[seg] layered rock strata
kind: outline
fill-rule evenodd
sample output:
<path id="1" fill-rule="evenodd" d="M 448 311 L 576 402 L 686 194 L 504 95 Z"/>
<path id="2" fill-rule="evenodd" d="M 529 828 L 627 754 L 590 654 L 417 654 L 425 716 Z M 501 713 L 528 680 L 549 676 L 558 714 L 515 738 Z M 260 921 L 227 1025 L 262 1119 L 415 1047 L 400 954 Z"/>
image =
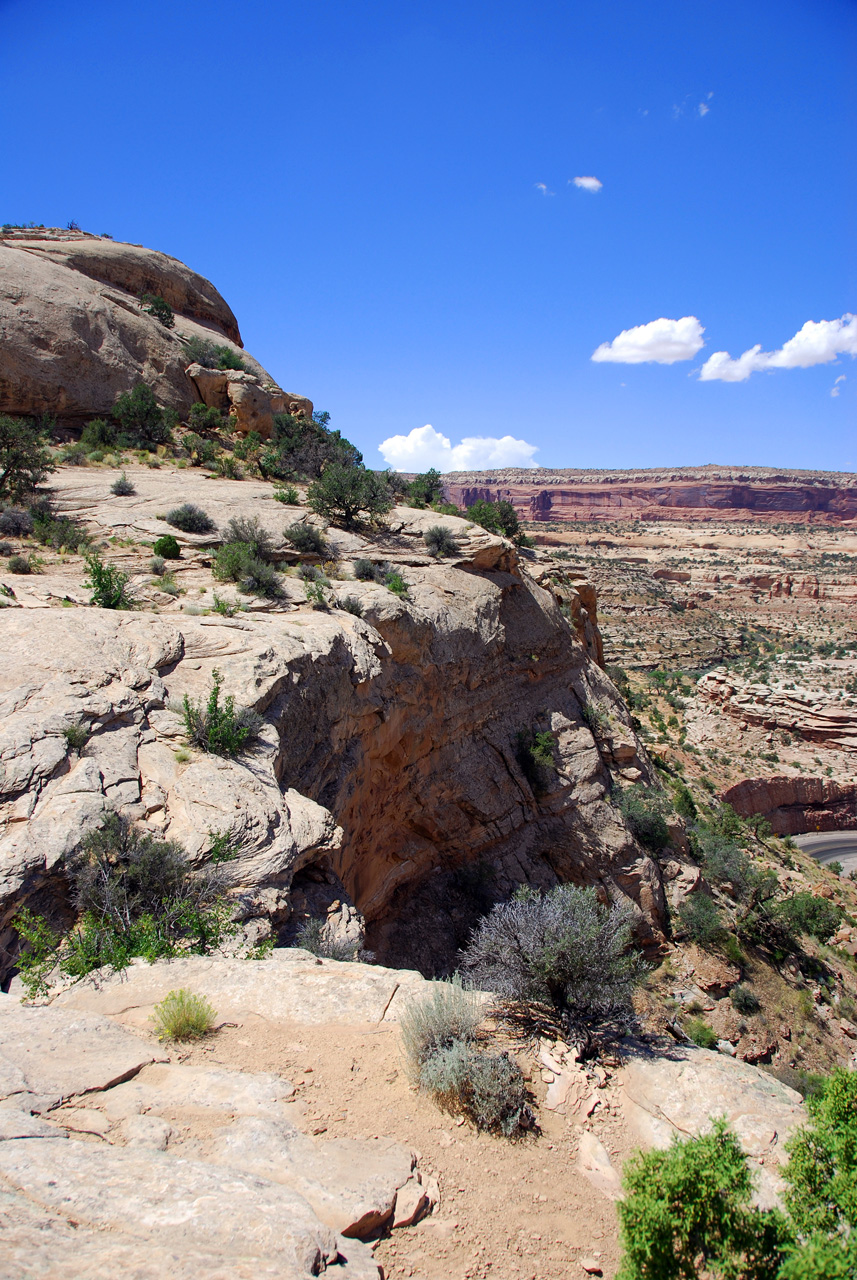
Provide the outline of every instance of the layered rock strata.
<path id="1" fill-rule="evenodd" d="M 0 413 L 27 416 L 52 415 L 62 423 L 78 424 L 97 416 L 108 416 L 118 396 L 142 381 L 152 388 L 160 403 L 185 417 L 194 403 L 216 404 L 231 414 L 237 430 L 270 435 L 273 413 L 286 412 L 309 416 L 312 402 L 285 392 L 257 361 L 244 350 L 234 314 L 212 284 L 177 260 L 160 252 L 79 232 L 29 231 L 0 233 Z M 218 371 L 190 364 L 185 345 L 190 337 L 227 347 L 242 360 L 245 370 Z M 162 296 L 175 313 L 175 327 L 170 330 L 143 309 L 139 300 L 144 293 Z"/>
<path id="2" fill-rule="evenodd" d="M 791 775 L 749 778 L 728 788 L 721 797 L 741 815 L 747 817 L 760 814 L 769 821 L 774 835 L 795 835 L 809 832 L 857 829 L 857 783 L 840 783 L 831 779 Z"/>
<path id="3" fill-rule="evenodd" d="M 448 474 L 445 478 L 445 492 L 449 500 L 467 508 L 479 499 L 511 501 L 521 519 L 539 522 L 632 519 L 659 520 L 759 519 L 834 522 L 857 519 L 857 478 L 854 474 L 710 466 L 629 471 L 566 470 L 535 468 Z"/>

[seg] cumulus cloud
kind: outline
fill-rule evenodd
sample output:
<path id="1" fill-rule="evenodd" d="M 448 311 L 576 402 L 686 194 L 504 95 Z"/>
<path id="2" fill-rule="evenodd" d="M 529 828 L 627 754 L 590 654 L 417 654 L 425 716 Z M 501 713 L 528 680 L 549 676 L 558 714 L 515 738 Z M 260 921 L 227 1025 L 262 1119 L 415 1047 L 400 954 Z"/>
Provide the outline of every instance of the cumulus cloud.
<path id="1" fill-rule="evenodd" d="M 450 439 L 428 424 L 420 428 L 414 428 L 406 435 L 395 435 L 383 441 L 378 448 L 387 465 L 401 471 L 421 472 L 433 467 L 442 472 L 536 466 L 532 458 L 538 447 L 508 435 L 500 438 L 490 437 L 464 437 L 459 444 L 452 446 Z"/>
<path id="2" fill-rule="evenodd" d="M 591 176 L 577 176 L 571 180 L 576 187 L 592 193 L 597 193 L 603 188 L 603 184 L 597 177 Z"/>
<path id="3" fill-rule="evenodd" d="M 841 354 L 857 355 L 857 317 L 847 312 L 840 320 L 807 321 L 798 332 L 779 349 L 772 352 L 764 352 L 758 343 L 735 360 L 723 350 L 712 354 L 701 368 L 700 381 L 719 380 L 729 382 L 746 381 L 753 372 L 782 368 L 806 368 L 833 361 Z"/>
<path id="4" fill-rule="evenodd" d="M 703 338 L 704 328 L 695 316 L 686 316 L 679 319 L 660 318 L 645 324 L 623 331 L 611 342 L 602 343 L 590 358 L 596 362 L 611 362 L 633 364 L 652 362 L 671 364 L 679 361 L 692 359 L 704 345 Z"/>
<path id="5" fill-rule="evenodd" d="M 831 397 L 835 398 L 839 396 L 841 388 L 839 384 L 844 383 L 847 379 L 847 375 L 840 375 L 835 380 L 833 387 L 830 392 Z"/>

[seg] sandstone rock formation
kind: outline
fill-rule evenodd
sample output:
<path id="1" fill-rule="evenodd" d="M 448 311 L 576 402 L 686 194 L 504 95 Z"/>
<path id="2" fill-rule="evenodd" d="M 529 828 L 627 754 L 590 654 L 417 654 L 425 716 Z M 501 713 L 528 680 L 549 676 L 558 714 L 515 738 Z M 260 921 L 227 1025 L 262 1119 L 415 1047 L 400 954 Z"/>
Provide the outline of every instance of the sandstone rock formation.
<path id="1" fill-rule="evenodd" d="M 659 520 L 759 519 L 839 521 L 857 518 L 857 478 L 853 474 L 778 470 L 766 468 L 697 467 L 627 471 L 611 471 L 534 468 L 448 474 L 445 478 L 445 492 L 449 500 L 465 507 L 480 499 L 510 501 L 522 519 L 537 521 L 634 519 Z"/>
<path id="2" fill-rule="evenodd" d="M 857 829 L 857 785 L 817 777 L 775 776 L 747 779 L 727 789 L 720 797 L 728 803 L 742 816 L 762 815 L 771 825 L 775 835 L 793 835 L 807 832 Z"/>
<path id="3" fill-rule="evenodd" d="M 313 407 L 307 399 L 286 394 L 254 358 L 245 352 L 233 311 L 210 283 L 177 260 L 159 252 L 74 231 L 9 231 L 0 235 L 0 413 L 25 416 L 51 414 L 62 423 L 79 424 L 97 416 L 108 416 L 118 395 L 142 381 L 151 386 L 160 403 L 185 417 L 193 403 L 215 403 L 233 414 L 237 430 L 270 434 L 272 413 L 285 411 L 310 416 Z M 243 361 L 247 372 L 189 369 L 184 343 L 191 336 L 231 348 Z M 143 292 L 163 296 L 175 313 L 175 327 L 169 330 L 141 308 L 140 297 Z"/>
<path id="4" fill-rule="evenodd" d="M 232 617 L 192 616 L 168 596 L 170 612 L 147 613 L 145 579 L 139 578 L 142 608 L 126 615 L 60 603 L 86 599 L 67 571 L 12 582 L 17 607 L 4 612 L 6 662 L 0 671 L 2 790 L 0 862 L 4 969 L 12 962 L 11 920 L 20 905 L 62 912 L 62 858 L 111 805 L 150 828 L 181 840 L 194 859 L 204 863 L 214 831 L 231 830 L 242 856 L 232 865 L 239 908 L 251 937 L 287 928 L 294 894 L 326 893 L 326 912 L 342 921 L 356 908 L 368 922 L 368 944 L 382 958 L 430 970 L 449 964 L 480 909 L 466 877 L 477 867 L 490 902 L 523 881 L 546 886 L 562 879 L 590 882 L 633 901 L 642 935 L 658 940 L 665 922 L 660 869 L 635 841 L 608 797 L 614 779 L 652 780 L 651 767 L 610 680 L 588 656 L 555 599 L 522 568 L 512 545 L 458 519 L 445 518 L 458 540 L 459 555 L 441 564 L 429 557 L 421 534 L 436 514 L 397 509 L 379 546 L 362 536 L 329 531 L 333 555 L 344 565 L 363 555 L 394 562 L 406 576 L 410 597 L 404 601 L 374 582 L 335 581 L 331 599 L 358 595 L 364 615 L 309 609 L 300 579 L 288 578 L 284 604 Z M 75 469 L 58 477 L 58 491 L 94 524 L 132 539 L 169 531 L 157 514 L 190 496 L 188 473 L 141 470 L 134 499 L 91 498 L 93 478 Z M 235 761 L 194 752 L 189 762 L 175 757 L 186 739 L 176 707 L 184 696 L 205 698 L 215 666 L 222 672 L 226 691 L 263 713 L 266 727 L 251 755 Z M 233 515 L 258 515 L 278 540 L 283 514 L 264 484 L 205 480 L 205 507 L 221 523 Z M 557 763 L 536 795 L 520 764 L 520 733 L 551 730 Z M 183 535 L 182 581 L 210 593 L 209 552 L 191 535 Z M 62 731 L 72 723 L 83 722 L 91 735 L 82 756 L 69 751 Z M 582 708 L 598 707 L 605 728 L 596 741 Z M 432 926 L 413 931 L 415 913 Z"/>
<path id="5" fill-rule="evenodd" d="M 810 742 L 857 754 L 857 715 L 853 706 L 838 704 L 835 699 L 821 692 L 800 687 L 793 682 L 755 683 L 737 678 L 723 668 L 718 668 L 702 677 L 697 686 L 698 696 L 714 704 L 733 718 L 748 725 L 761 725 L 770 730 L 785 730 Z"/>

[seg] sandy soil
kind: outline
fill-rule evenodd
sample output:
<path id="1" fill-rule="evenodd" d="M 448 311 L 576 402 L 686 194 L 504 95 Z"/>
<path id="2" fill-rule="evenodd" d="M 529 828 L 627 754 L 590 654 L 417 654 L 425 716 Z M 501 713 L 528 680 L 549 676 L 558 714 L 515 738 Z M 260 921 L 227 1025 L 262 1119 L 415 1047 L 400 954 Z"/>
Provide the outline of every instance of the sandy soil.
<path id="1" fill-rule="evenodd" d="M 619 1260 L 617 1215 L 613 1203 L 575 1167 L 580 1127 L 540 1108 L 541 1133 L 514 1143 L 483 1134 L 443 1113 L 408 1084 L 396 1026 L 287 1026 L 248 1021 L 236 1028 L 223 1028 L 212 1041 L 190 1051 L 182 1060 L 277 1072 L 297 1086 L 296 1123 L 307 1132 L 332 1137 L 391 1136 L 418 1151 L 422 1176 L 436 1175 L 442 1198 L 434 1214 L 416 1226 L 388 1234 L 377 1243 L 376 1256 L 386 1278 L 413 1277 L 430 1280 L 547 1280 L 586 1275 L 579 1261 L 584 1256 L 600 1263 L 605 1277 L 614 1277 Z M 619 1165 L 633 1148 L 621 1116 L 610 1108 L 609 1090 L 588 1124 Z M 529 1059 L 520 1059 L 531 1075 L 534 1096 L 543 1098 L 545 1087 Z"/>

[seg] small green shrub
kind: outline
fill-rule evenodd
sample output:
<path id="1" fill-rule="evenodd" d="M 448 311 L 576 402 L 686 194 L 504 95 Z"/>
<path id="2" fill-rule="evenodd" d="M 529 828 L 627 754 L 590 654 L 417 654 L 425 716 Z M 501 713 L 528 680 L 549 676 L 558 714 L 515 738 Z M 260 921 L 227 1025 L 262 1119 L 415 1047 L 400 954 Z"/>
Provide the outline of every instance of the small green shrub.
<path id="1" fill-rule="evenodd" d="M 205 439 L 194 431 L 190 431 L 183 436 L 182 445 L 190 456 L 192 466 L 212 466 L 215 462 L 218 455 L 218 446 L 214 441 Z"/>
<path id="2" fill-rule="evenodd" d="M 160 555 L 154 555 L 150 561 L 150 570 L 152 574 L 159 577 L 164 574 L 165 568 L 165 558 Z"/>
<path id="3" fill-rule="evenodd" d="M 552 776 L 556 773 L 555 753 L 556 741 L 552 731 L 520 730 L 516 736 L 515 745 L 515 755 L 519 766 L 537 797 L 547 790 Z"/>
<path id="4" fill-rule="evenodd" d="M 117 430 L 116 425 L 103 419 L 94 419 L 84 426 L 79 443 L 87 449 L 110 449 L 116 444 Z"/>
<path id="5" fill-rule="evenodd" d="M 376 567 L 373 562 L 365 558 L 358 558 L 354 563 L 354 575 L 356 579 L 363 581 L 378 581 L 376 574 Z"/>
<path id="6" fill-rule="evenodd" d="M 237 582 L 241 577 L 247 564 L 253 557 L 253 547 L 249 544 L 232 542 L 222 544 L 217 550 L 212 569 L 214 577 L 221 581 L 230 581 Z"/>
<path id="7" fill-rule="evenodd" d="M 397 595 L 401 599 L 408 599 L 408 586 L 403 577 L 396 571 L 389 572 L 385 579 L 385 585 L 392 593 Z"/>
<path id="8" fill-rule="evenodd" d="M 313 609 L 319 610 L 323 610 L 327 609 L 328 605 L 321 582 L 307 580 L 305 584 L 306 599 Z"/>
<path id="9" fill-rule="evenodd" d="M 657 854 L 661 852 L 669 842 L 670 836 L 669 829 L 664 815 L 665 799 L 660 794 L 640 785 L 620 789 L 614 796 L 615 802 L 632 832 L 644 847 Z"/>
<path id="10" fill-rule="evenodd" d="M 134 484 L 129 480 L 124 471 L 119 478 L 115 481 L 111 487 L 111 492 L 117 496 L 130 496 L 135 494 L 136 490 Z"/>
<path id="11" fill-rule="evenodd" d="M 214 466 L 215 474 L 221 478 L 232 480 L 239 480 L 243 479 L 243 470 L 235 458 L 230 454 L 224 453 L 217 458 Z"/>
<path id="12" fill-rule="evenodd" d="M 85 747 L 90 735 L 88 727 L 82 721 L 77 721 L 65 727 L 62 731 L 64 737 L 69 751 L 80 752 Z"/>
<path id="13" fill-rule="evenodd" d="M 273 552 L 273 538 L 257 517 L 232 517 L 222 532 L 223 544 L 241 544 L 250 546 L 254 557 L 263 561 L 269 561 Z"/>
<path id="14" fill-rule="evenodd" d="M 177 598 L 180 593 L 180 589 L 172 572 L 168 571 L 162 575 L 158 584 L 158 589 L 164 593 Z"/>
<path id="15" fill-rule="evenodd" d="M 693 1042 L 701 1048 L 712 1049 L 716 1046 L 718 1037 L 712 1028 L 701 1017 L 690 1017 L 685 1024 L 685 1031 Z"/>
<path id="16" fill-rule="evenodd" d="M 299 504 L 299 492 L 293 485 L 281 488 L 275 488 L 273 494 L 275 500 L 286 505 L 294 506 Z"/>
<path id="17" fill-rule="evenodd" d="M 356 597 L 352 595 L 347 595 L 339 601 L 340 607 L 351 614 L 358 617 L 362 617 L 364 612 L 361 601 Z"/>
<path id="18" fill-rule="evenodd" d="M 418 474 L 410 484 L 404 486 L 404 492 L 407 496 L 410 504 L 419 508 L 430 506 L 442 500 L 443 496 L 443 482 L 441 474 L 436 469 L 432 468 L 425 473 Z M 399 486 L 394 482 L 395 487 L 398 491 Z"/>
<path id="19" fill-rule="evenodd" d="M 208 406 L 201 403 L 196 403 L 191 406 L 188 417 L 188 425 L 192 433 L 198 433 L 202 435 L 220 432 L 228 426 L 228 421 L 224 416 L 221 410 L 214 406 Z M 187 435 L 184 441 L 185 447 L 187 447 Z"/>
<path id="20" fill-rule="evenodd" d="M 356 961 L 359 948 L 355 942 L 335 937 L 325 922 L 311 917 L 303 922 L 296 931 L 293 946 L 306 950 L 319 957 L 344 962 Z"/>
<path id="21" fill-rule="evenodd" d="M 454 556 L 459 554 L 459 546 L 452 532 L 444 526 L 434 525 L 424 532 L 423 537 L 430 554 L 439 559 L 448 556 Z"/>
<path id="22" fill-rule="evenodd" d="M 827 870 L 836 877 L 842 877 L 844 868 L 842 863 L 835 860 L 827 864 Z"/>
<path id="23" fill-rule="evenodd" d="M 705 893 L 694 893 L 687 898 L 679 910 L 678 917 L 690 940 L 704 948 L 718 947 L 726 934 L 718 909 L 712 899 Z"/>
<path id="24" fill-rule="evenodd" d="M 149 293 L 143 293 L 140 298 L 140 302 L 144 311 L 155 318 L 164 328 L 173 329 L 175 322 L 173 310 L 167 301 L 160 295 Z"/>
<path id="25" fill-rule="evenodd" d="M 25 557 L 17 554 L 11 556 L 7 563 L 8 571 L 13 574 L 22 575 L 29 575 L 31 571 L 30 561 Z"/>
<path id="26" fill-rule="evenodd" d="M 103 451 L 99 450 L 94 450 L 88 454 L 88 461 L 95 464 L 101 463 L 104 459 L 105 455 Z"/>
<path id="27" fill-rule="evenodd" d="M 68 466 L 75 466 L 84 467 L 88 466 L 89 458 L 89 451 L 88 446 L 78 443 L 69 446 L 63 450 L 59 456 L 59 461 Z"/>
<path id="28" fill-rule="evenodd" d="M 202 1037 L 210 1032 L 214 1027 L 217 1015 L 215 1009 L 205 997 L 192 993 L 186 989 L 170 990 L 161 1002 L 155 1005 L 151 1020 L 154 1024 L 159 1040 L 183 1041 Z"/>
<path id="29" fill-rule="evenodd" d="M 609 717 L 593 702 L 584 702 L 581 708 L 582 719 L 594 736 L 603 736 L 609 729 Z"/>
<path id="30" fill-rule="evenodd" d="M 46 427 L 38 426 L 5 414 L 0 414 L 0 501 L 18 502 L 33 491 L 56 467 L 47 446 L 49 433 Z"/>
<path id="31" fill-rule="evenodd" d="M 48 500 L 41 500 L 30 507 L 33 518 L 33 535 L 43 545 L 59 551 L 78 552 L 89 545 L 90 539 L 85 529 L 74 519 L 55 515 Z"/>
<path id="32" fill-rule="evenodd" d="M 466 518 L 493 533 L 518 541 L 522 538 L 519 519 L 512 504 L 504 499 L 495 503 L 479 500 L 466 511 Z"/>
<path id="33" fill-rule="evenodd" d="M 19 537 L 30 536 L 33 532 L 33 518 L 30 512 L 11 507 L 0 510 L 0 535 Z"/>
<path id="34" fill-rule="evenodd" d="M 188 740 L 191 744 L 206 752 L 227 757 L 234 757 L 241 753 L 248 741 L 258 733 L 263 722 L 260 716 L 251 708 L 235 709 L 234 699 L 231 695 L 220 701 L 222 678 L 216 667 L 212 673 L 212 686 L 205 705 L 192 703 L 186 694 L 183 700 L 183 713 Z"/>
<path id="35" fill-rule="evenodd" d="M 322 557 L 326 551 L 326 543 L 322 531 L 313 525 L 299 521 L 286 526 L 283 532 L 284 539 L 298 551 L 305 554 L 315 554 Z"/>
<path id="36" fill-rule="evenodd" d="M 176 538 L 172 535 L 163 535 L 157 539 L 153 545 L 153 553 L 156 558 L 162 558 L 168 560 L 177 560 L 181 558 L 181 551 L 180 546 Z M 154 568 L 152 572 L 157 572 Z"/>
<path id="37" fill-rule="evenodd" d="M 739 983 L 730 991 L 730 1000 L 737 1012 L 747 1016 L 751 1016 L 757 1013 L 761 1007 L 760 1002 L 750 987 L 743 983 Z"/>
<path id="38" fill-rule="evenodd" d="M 90 604 L 106 609 L 125 610 L 133 608 L 134 604 L 129 591 L 129 575 L 113 564 L 105 563 L 95 552 L 84 555 L 89 575 L 82 585 L 91 591 Z"/>
<path id="39" fill-rule="evenodd" d="M 251 555 L 244 561 L 238 581 L 239 588 L 243 593 L 260 597 L 275 599 L 281 598 L 284 594 L 281 577 L 271 565 Z M 232 544 L 240 547 L 246 544 Z"/>
<path id="40" fill-rule="evenodd" d="M 821 941 L 826 941 L 838 928 L 842 921 L 844 912 L 838 905 L 821 897 L 817 897 L 807 890 L 793 894 L 776 905 L 775 914 L 779 921 L 794 935 L 809 935 Z"/>
<path id="41" fill-rule="evenodd" d="M 238 612 L 238 605 L 231 603 L 214 592 L 213 601 L 213 611 L 221 616 L 232 617 Z"/>
<path id="42" fill-rule="evenodd" d="M 194 504 L 186 503 L 181 506 L 167 513 L 165 519 L 167 523 L 186 533 L 195 534 L 206 534 L 216 529 L 215 522 L 200 508 Z"/>

